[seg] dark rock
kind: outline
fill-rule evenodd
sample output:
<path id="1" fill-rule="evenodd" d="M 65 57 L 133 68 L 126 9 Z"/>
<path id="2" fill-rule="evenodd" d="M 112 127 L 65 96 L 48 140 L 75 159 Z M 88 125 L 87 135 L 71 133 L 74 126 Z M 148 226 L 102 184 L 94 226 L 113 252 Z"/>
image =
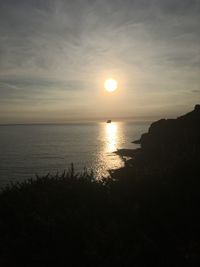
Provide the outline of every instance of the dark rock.
<path id="1" fill-rule="evenodd" d="M 182 116 L 176 119 L 162 119 L 156 122 L 152 123 L 149 129 L 148 133 L 142 135 L 140 140 L 141 146 L 143 153 L 150 153 L 152 157 L 163 157 L 165 158 L 171 156 L 173 157 L 184 153 L 190 155 L 195 152 L 199 151 L 200 145 L 200 105 L 196 105 L 193 111 Z"/>
<path id="2" fill-rule="evenodd" d="M 133 153 L 132 160 L 128 161 L 127 164 L 130 162 L 133 167 L 143 172 L 145 169 L 149 176 L 151 172 L 155 174 L 155 170 L 161 174 L 163 174 L 163 169 L 167 170 L 171 169 L 171 172 L 176 172 L 179 166 L 185 165 L 189 169 L 191 165 L 194 171 L 199 166 L 200 162 L 200 105 L 196 105 L 193 111 L 186 114 L 175 119 L 162 119 L 152 123 L 147 133 L 142 134 L 140 139 L 133 142 L 133 143 L 142 145 L 141 146 L 137 153 Z M 123 169 L 127 169 L 127 175 L 132 175 L 131 173 L 132 171 L 126 167 Z M 131 155 L 130 150 L 128 155 Z"/>
<path id="3" fill-rule="evenodd" d="M 200 111 L 200 105 L 198 103 L 196 106 L 195 104 L 195 109 L 193 110 L 197 111 Z"/>
<path id="4" fill-rule="evenodd" d="M 141 139 L 137 140 L 136 140 L 131 143 L 137 144 L 141 144 Z"/>

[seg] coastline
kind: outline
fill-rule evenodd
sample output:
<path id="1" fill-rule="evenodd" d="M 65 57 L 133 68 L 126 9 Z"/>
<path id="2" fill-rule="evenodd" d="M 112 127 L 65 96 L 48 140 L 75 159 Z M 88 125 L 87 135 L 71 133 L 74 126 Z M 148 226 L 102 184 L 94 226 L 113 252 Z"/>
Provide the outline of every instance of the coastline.
<path id="1" fill-rule="evenodd" d="M 199 214 L 200 196 L 199 192 L 200 184 L 200 138 L 200 109 L 195 110 L 173 121 L 156 122 L 145 135 L 141 135 L 141 148 L 134 150 L 123 149 L 116 152 L 122 156 L 131 156 L 131 160 L 125 161 L 125 167 L 110 171 L 110 178 L 95 179 L 94 174 L 86 171 L 81 174 L 76 173 L 72 164 L 68 172 L 61 174 L 43 176 L 10 185 L 3 189 L 0 194 L 0 261 L 3 266 L 65 266 L 71 262 L 76 266 L 96 266 L 100 267 L 115 266 L 160 266 L 164 267 L 179 266 L 199 266 L 200 260 L 200 221 Z"/>

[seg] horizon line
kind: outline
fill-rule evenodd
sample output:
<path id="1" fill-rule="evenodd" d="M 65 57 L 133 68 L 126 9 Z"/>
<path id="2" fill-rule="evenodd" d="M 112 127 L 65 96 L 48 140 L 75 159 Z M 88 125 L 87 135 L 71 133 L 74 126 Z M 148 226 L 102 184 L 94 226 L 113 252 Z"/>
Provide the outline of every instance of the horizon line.
<path id="1" fill-rule="evenodd" d="M 88 120 L 73 120 L 57 122 L 20 122 L 16 122 L 0 123 L 0 126 L 15 126 L 19 125 L 23 126 L 39 125 L 59 125 L 74 124 L 78 124 L 97 123 L 101 123 L 105 122 L 106 124 L 107 119 L 99 119 L 93 120 L 95 119 L 92 119 Z M 146 117 L 147 116 L 143 117 L 127 118 L 117 118 L 112 119 L 112 122 L 151 122 L 158 119 L 158 117 L 152 116 Z"/>

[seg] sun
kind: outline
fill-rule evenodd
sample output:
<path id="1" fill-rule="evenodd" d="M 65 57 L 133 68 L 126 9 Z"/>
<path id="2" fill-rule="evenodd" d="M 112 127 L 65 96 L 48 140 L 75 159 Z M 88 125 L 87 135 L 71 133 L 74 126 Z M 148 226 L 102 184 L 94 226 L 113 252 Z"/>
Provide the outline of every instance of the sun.
<path id="1" fill-rule="evenodd" d="M 105 90 L 109 92 L 112 92 L 116 90 L 118 86 L 118 84 L 116 80 L 110 78 L 110 79 L 105 80 L 104 85 Z"/>

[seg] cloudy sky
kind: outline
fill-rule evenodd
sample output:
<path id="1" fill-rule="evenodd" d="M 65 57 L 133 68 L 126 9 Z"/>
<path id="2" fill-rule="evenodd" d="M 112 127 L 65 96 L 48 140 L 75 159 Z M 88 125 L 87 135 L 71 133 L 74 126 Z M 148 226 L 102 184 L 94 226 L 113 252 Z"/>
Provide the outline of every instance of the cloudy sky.
<path id="1" fill-rule="evenodd" d="M 0 123 L 20 123 L 63 122 L 76 120 L 93 120 L 109 118 L 122 119 L 120 118 L 168 117 L 177 116 L 192 109 L 200 100 L 200 0 L 45 0 L 0 0 Z M 104 81 L 110 77 L 115 78 L 119 84 L 118 90 L 112 94 L 106 93 L 103 87 Z"/>

